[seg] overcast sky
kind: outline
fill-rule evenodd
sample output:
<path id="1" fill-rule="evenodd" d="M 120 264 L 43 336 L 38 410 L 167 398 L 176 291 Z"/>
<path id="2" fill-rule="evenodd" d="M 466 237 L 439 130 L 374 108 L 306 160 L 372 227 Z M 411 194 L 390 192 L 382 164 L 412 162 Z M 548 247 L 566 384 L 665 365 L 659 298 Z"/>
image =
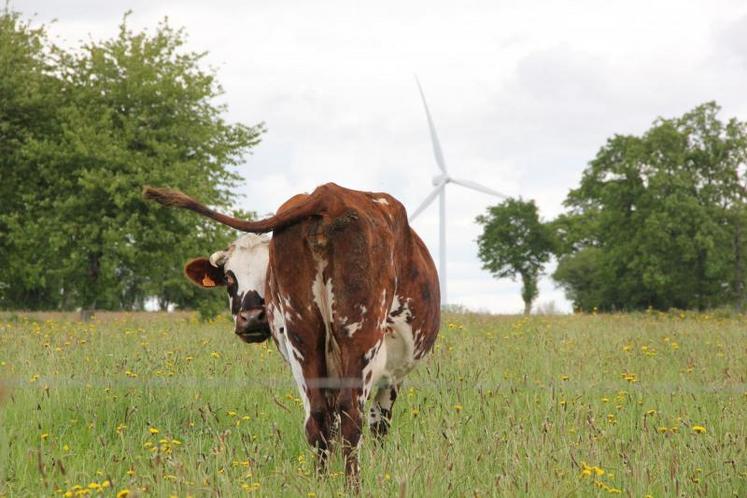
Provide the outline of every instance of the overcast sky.
<path id="1" fill-rule="evenodd" d="M 616 133 L 642 133 L 657 116 L 673 117 L 711 99 L 723 106 L 722 116 L 747 120 L 747 1 L 484 1 L 351 2 L 183 1 L 17 0 L 10 7 L 46 25 L 56 41 L 72 47 L 82 40 L 113 37 L 126 9 L 134 11 L 129 22 L 134 29 L 152 28 L 165 16 L 188 33 L 191 49 L 210 51 L 206 62 L 217 69 L 230 119 L 250 124 L 265 122 L 269 133 L 239 171 L 245 180 L 239 207 L 262 214 L 273 211 L 290 196 L 330 181 L 355 189 L 390 192 L 412 211 L 431 190 L 431 178 L 437 173 L 425 118 L 413 75 L 418 74 L 428 100 L 451 175 L 473 180 L 504 193 L 537 201 L 544 219 L 555 218 L 569 189 L 577 185 L 582 171 L 608 137 Z M 480 231 L 473 219 L 497 200 L 450 184 L 448 191 L 448 301 L 492 312 L 519 312 L 522 308 L 518 282 L 494 279 L 480 268 L 475 240 Z M 435 203 L 413 223 L 437 261 L 438 215 Z M 563 311 L 571 307 L 548 276 L 542 280 L 538 304 L 553 302 Z"/>

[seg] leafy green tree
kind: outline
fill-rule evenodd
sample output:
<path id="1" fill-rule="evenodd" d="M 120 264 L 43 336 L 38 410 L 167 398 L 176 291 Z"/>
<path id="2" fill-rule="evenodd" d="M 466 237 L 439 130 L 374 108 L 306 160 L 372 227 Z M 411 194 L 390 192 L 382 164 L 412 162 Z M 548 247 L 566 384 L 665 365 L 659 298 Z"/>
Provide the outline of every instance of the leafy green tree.
<path id="1" fill-rule="evenodd" d="M 488 208 L 487 213 L 476 218 L 477 222 L 483 226 L 483 232 L 478 238 L 478 255 L 483 263 L 483 268 L 489 271 L 497 278 L 503 278 L 520 276 L 522 281 L 522 298 L 525 304 L 524 313 L 530 314 L 532 303 L 538 295 L 538 279 L 551 254 L 552 248 L 551 232 L 540 222 L 537 208 L 534 201 L 524 201 L 520 199 L 508 199 L 499 205 Z"/>
<path id="2" fill-rule="evenodd" d="M 584 172 L 580 186 L 569 194 L 565 204 L 571 211 L 553 223 L 561 256 L 554 278 L 566 289 L 578 308 L 625 309 L 658 308 L 707 308 L 734 300 L 740 288 L 734 273 L 739 268 L 737 247 L 739 215 L 747 200 L 738 172 L 747 157 L 747 131 L 745 124 L 733 119 L 725 123 L 718 119 L 719 106 L 712 102 L 701 105 L 677 119 L 660 119 L 642 136 L 617 135 L 609 140 Z M 578 275 L 582 267 L 600 281 Z"/>
<path id="3" fill-rule="evenodd" d="M 214 102 L 222 91 L 213 74 L 199 67 L 204 54 L 184 50 L 185 33 L 162 22 L 153 33 L 130 31 L 126 15 L 115 38 L 101 42 L 90 42 L 77 51 L 66 52 L 51 46 L 47 52 L 48 73 L 54 76 L 56 102 L 50 111 L 56 127 L 27 140 L 16 152 L 35 167 L 35 185 L 21 206 L 9 214 L 8 239 L 26 248 L 43 247 L 41 251 L 31 252 L 44 281 L 30 281 L 24 293 L 46 292 L 54 297 L 38 307 L 124 309 L 141 309 L 146 299 L 155 295 L 161 304 L 191 307 L 220 297 L 196 291 L 180 274 L 185 259 L 224 246 L 235 237 L 232 231 L 186 212 L 160 209 L 140 199 L 144 183 L 180 188 L 210 204 L 226 209 L 233 199 L 232 190 L 239 178 L 230 168 L 239 164 L 244 154 L 258 143 L 263 127 L 227 123 L 222 116 L 226 108 Z M 3 293 L 3 307 L 30 307 L 23 294 Z M 13 170 L 23 165 L 15 160 L 7 166 Z"/>
<path id="4" fill-rule="evenodd" d="M 38 192 L 49 180 L 41 174 L 41 169 L 28 152 L 37 144 L 59 133 L 60 127 L 56 114 L 61 104 L 61 83 L 54 75 L 54 69 L 45 50 L 50 46 L 43 28 L 34 28 L 6 7 L 0 14 L 0 178 L 0 283 L 0 305 L 6 306 L 8 302 L 24 303 L 30 308 L 49 308 L 56 303 L 55 289 L 62 285 L 54 276 L 46 273 L 42 255 L 48 251 L 48 246 L 35 243 L 44 238 L 42 233 L 33 233 L 33 227 L 28 227 L 30 233 L 23 233 L 28 211 L 38 200 Z"/>

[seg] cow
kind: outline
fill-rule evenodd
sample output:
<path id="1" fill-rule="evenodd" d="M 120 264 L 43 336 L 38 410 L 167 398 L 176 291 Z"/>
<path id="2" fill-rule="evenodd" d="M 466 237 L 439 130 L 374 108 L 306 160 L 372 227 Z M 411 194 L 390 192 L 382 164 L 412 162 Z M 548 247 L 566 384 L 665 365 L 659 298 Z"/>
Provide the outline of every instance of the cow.
<path id="1" fill-rule="evenodd" d="M 333 436 L 341 436 L 347 480 L 356 487 L 359 482 L 358 448 L 361 441 L 364 404 L 372 393 L 373 400 L 368 419 L 370 430 L 379 439 L 389 431 L 393 405 L 403 379 L 433 347 L 440 325 L 440 294 L 436 269 L 425 244 L 409 225 L 404 205 L 388 194 L 352 190 L 330 183 L 318 187 L 310 194 L 298 194 L 283 204 L 273 216 L 257 221 L 241 220 L 215 211 L 179 191 L 145 187 L 144 196 L 165 205 L 183 207 L 246 233 L 227 249 L 189 262 L 184 271 L 195 284 L 208 288 L 227 286 L 235 322 L 235 333 L 245 342 L 259 342 L 271 338 L 290 367 L 304 405 L 306 441 L 316 449 L 318 470 L 324 471 Z"/>

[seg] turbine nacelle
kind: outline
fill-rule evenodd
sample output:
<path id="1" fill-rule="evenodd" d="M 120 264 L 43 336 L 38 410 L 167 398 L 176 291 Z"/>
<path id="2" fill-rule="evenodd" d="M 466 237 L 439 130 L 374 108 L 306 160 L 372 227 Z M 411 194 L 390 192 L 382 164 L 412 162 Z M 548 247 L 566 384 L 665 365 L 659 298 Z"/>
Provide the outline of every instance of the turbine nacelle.
<path id="1" fill-rule="evenodd" d="M 449 183 L 451 179 L 445 174 L 439 174 L 441 175 L 437 175 L 432 178 L 432 185 L 434 186 L 438 186 L 442 184 L 443 183 Z"/>

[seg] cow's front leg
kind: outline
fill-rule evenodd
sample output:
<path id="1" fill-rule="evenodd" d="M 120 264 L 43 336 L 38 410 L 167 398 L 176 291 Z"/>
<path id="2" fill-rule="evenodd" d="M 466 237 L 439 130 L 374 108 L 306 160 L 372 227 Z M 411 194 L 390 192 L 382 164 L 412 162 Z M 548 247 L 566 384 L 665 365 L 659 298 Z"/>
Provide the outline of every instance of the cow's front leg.
<path id="1" fill-rule="evenodd" d="M 369 426 L 373 435 L 380 441 L 388 432 L 391 425 L 392 410 L 401 384 L 391 385 L 386 384 L 378 388 L 370 410 L 369 419 Z"/>

